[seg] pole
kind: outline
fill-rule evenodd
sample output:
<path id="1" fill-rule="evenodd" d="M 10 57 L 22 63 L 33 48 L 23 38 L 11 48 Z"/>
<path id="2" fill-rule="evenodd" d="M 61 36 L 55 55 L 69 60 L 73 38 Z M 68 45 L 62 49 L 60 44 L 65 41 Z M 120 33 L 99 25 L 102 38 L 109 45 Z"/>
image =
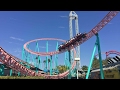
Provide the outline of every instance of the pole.
<path id="1" fill-rule="evenodd" d="M 69 72 L 68 79 L 71 79 L 71 67 L 70 69 L 71 65 L 71 51 L 67 51 L 69 52 Z"/>
<path id="2" fill-rule="evenodd" d="M 96 49 L 96 46 L 98 46 L 98 51 L 99 57 L 100 67 L 100 71 L 101 79 L 104 79 L 104 75 L 102 63 L 101 50 L 100 46 L 100 42 L 99 37 L 97 32 L 96 37 L 97 39 L 95 45 L 92 56 L 89 67 L 87 72 L 86 79 L 88 79 L 90 71 L 93 61 Z"/>
<path id="3" fill-rule="evenodd" d="M 52 75 L 52 56 L 50 56 L 50 75 Z"/>
<path id="4" fill-rule="evenodd" d="M 37 67 L 37 61 L 38 57 L 35 57 L 35 59 L 36 65 L 35 63 L 36 72 L 38 72 Z M 37 51 L 38 46 L 38 42 L 36 40 L 36 46 L 35 51 Z"/>
<path id="5" fill-rule="evenodd" d="M 89 65 L 86 77 L 86 79 L 88 79 L 90 71 L 93 61 L 96 49 L 96 42 L 94 48 L 90 62 L 90 65 Z"/>
<path id="6" fill-rule="evenodd" d="M 12 76 L 12 69 L 10 69 L 10 76 Z"/>
<path id="7" fill-rule="evenodd" d="M 58 65 L 57 60 L 58 62 L 58 55 L 56 53 L 55 58 L 55 70 L 58 71 L 57 67 Z M 58 49 L 58 43 L 57 41 L 56 50 L 57 52 Z M 57 74 L 58 74 L 58 73 L 57 72 Z"/>
<path id="8" fill-rule="evenodd" d="M 79 79 L 78 70 L 78 61 L 76 62 L 77 66 L 77 79 Z"/>
<path id="9" fill-rule="evenodd" d="M 48 56 L 46 56 L 46 69 L 48 69 Z M 46 52 L 48 52 L 48 40 L 46 43 Z"/>
<path id="10" fill-rule="evenodd" d="M 38 72 L 37 68 L 39 68 L 39 64 L 40 56 L 38 56 L 36 60 L 36 72 Z M 37 47 L 36 45 L 37 50 L 35 51 L 39 52 L 39 46 L 37 41 L 36 43 Z"/>
<path id="11" fill-rule="evenodd" d="M 67 61 L 66 63 L 67 59 L 66 56 L 67 58 L 67 52 L 65 52 L 65 65 L 67 68 Z"/>
<path id="12" fill-rule="evenodd" d="M 40 67 L 38 68 L 42 69 L 42 61 L 40 57 L 39 58 L 39 65 Z"/>
<path id="13" fill-rule="evenodd" d="M 4 76 L 4 65 L 1 64 L 0 67 L 0 76 Z"/>
<path id="14" fill-rule="evenodd" d="M 103 67 L 102 63 L 101 50 L 100 46 L 100 42 L 99 38 L 98 33 L 96 34 L 97 40 L 98 50 L 99 56 L 100 68 L 101 79 L 104 79 Z"/>
<path id="15" fill-rule="evenodd" d="M 77 71 L 77 79 L 79 79 L 78 72 L 78 68 Z"/>

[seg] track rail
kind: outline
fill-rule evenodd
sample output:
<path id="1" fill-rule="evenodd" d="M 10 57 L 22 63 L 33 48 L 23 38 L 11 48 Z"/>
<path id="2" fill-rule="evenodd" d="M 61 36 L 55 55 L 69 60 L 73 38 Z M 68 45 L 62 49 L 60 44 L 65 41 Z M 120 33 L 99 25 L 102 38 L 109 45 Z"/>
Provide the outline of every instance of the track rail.
<path id="1" fill-rule="evenodd" d="M 42 76 L 46 78 L 47 79 L 58 79 L 59 77 L 59 79 L 63 78 L 69 74 L 69 70 L 61 74 L 55 75 L 49 76 L 51 75 L 40 74 L 42 73 L 38 71 L 38 73 L 37 73 L 34 71 L 30 69 L 29 69 L 22 65 L 14 58 L 4 50 L 0 47 L 0 62 L 1 62 L 7 66 L 8 67 L 9 67 L 18 72 L 22 72 L 20 73 L 30 76 Z M 75 67 L 76 63 L 75 61 L 74 61 L 72 66 L 71 69 L 72 71 L 74 67 Z M 76 55 L 75 49 L 74 52 L 75 54 L 73 55 Z"/>
<path id="2" fill-rule="evenodd" d="M 120 56 L 120 52 L 114 51 L 116 50 L 113 50 L 109 51 L 105 53 L 106 55 L 107 58 L 110 54 L 115 54 Z"/>
<path id="3" fill-rule="evenodd" d="M 106 59 L 110 54 L 115 54 L 120 56 L 120 52 L 113 50 L 109 50 L 111 51 L 103 52 L 101 54 L 105 54 L 106 55 Z M 95 56 L 96 58 L 99 54 L 96 54 Z"/>
<path id="4" fill-rule="evenodd" d="M 29 65 L 31 65 L 29 66 L 34 68 L 34 65 L 28 63 L 14 56 L 10 54 L 9 53 L 10 56 L 14 58 L 14 59 L 20 63 L 21 62 L 25 64 Z"/>
<path id="5" fill-rule="evenodd" d="M 26 75 L 27 74 L 27 75 L 32 76 L 36 76 L 35 72 L 31 70 L 26 68 L 26 67 L 21 65 L 20 63 L 15 60 L 15 58 L 14 58 L 10 55 L 4 50 L 0 47 L 0 62 L 1 62 L 6 65 L 6 66 L 11 68 L 16 71 L 21 72 L 21 73 Z M 26 73 L 26 72 L 27 72 L 27 73 Z"/>

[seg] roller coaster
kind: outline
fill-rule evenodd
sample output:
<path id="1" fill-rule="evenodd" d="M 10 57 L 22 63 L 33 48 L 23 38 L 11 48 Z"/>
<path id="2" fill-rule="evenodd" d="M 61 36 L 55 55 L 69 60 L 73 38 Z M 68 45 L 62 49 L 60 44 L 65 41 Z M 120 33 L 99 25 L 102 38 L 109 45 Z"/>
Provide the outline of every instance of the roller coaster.
<path id="1" fill-rule="evenodd" d="M 93 36 L 95 35 L 97 39 L 95 43 L 95 47 L 93 51 L 93 53 L 90 64 L 87 74 L 86 79 L 88 79 L 89 74 L 95 52 L 96 48 L 97 45 L 98 47 L 98 53 L 100 61 L 100 65 L 101 79 L 104 79 L 102 63 L 101 62 L 102 58 L 101 57 L 100 43 L 99 39 L 98 32 L 114 18 L 119 12 L 120 11 L 110 11 L 94 28 L 87 33 L 78 33 L 78 26 L 75 27 L 77 27 L 77 31 L 76 36 L 73 37 L 70 33 L 70 40 L 67 41 L 65 40 L 53 38 L 43 38 L 32 40 L 28 42 L 23 45 L 23 50 L 22 57 L 23 55 L 25 59 L 25 52 L 38 56 L 39 60 L 40 58 L 40 56 L 46 56 L 46 71 L 48 68 L 48 56 L 50 56 L 50 62 L 51 64 L 52 57 L 53 55 L 57 55 L 61 53 L 68 52 L 69 59 L 69 67 L 70 67 L 66 72 L 57 74 L 58 75 L 52 75 L 52 68 L 50 68 L 50 74 L 42 74 L 42 72 L 40 71 L 35 71 L 30 69 L 30 67 L 36 67 L 33 65 L 29 64 L 29 60 L 28 62 L 24 62 L 24 61 L 17 58 L 8 53 L 1 47 L 0 48 L 0 62 L 1 62 L 8 67 L 11 68 L 11 69 L 23 74 L 23 75 L 32 76 L 42 76 L 46 78 L 47 79 L 61 79 L 63 78 L 71 75 L 71 71 L 73 71 L 76 67 L 79 60 L 80 62 L 80 57 L 78 56 L 77 55 L 78 52 L 74 49 L 77 47 L 88 40 L 89 39 Z M 58 46 L 60 47 L 57 47 L 56 51 L 48 52 L 48 48 L 46 52 L 33 51 L 29 48 L 29 44 L 32 42 L 36 42 L 40 40 L 55 40 L 63 42 L 64 43 Z M 70 51 L 73 51 L 73 55 L 74 59 L 72 63 L 71 61 L 72 52 Z M 24 66 L 22 63 L 26 63 L 29 67 Z M 109 53 L 106 54 L 109 55 Z M 76 20 L 76 15 L 75 18 Z M 71 26 L 70 27 L 71 29 Z M 71 34 L 71 31 L 70 32 Z M 37 45 L 38 47 L 38 44 Z M 48 44 L 47 45 L 48 47 Z M 28 56 L 29 58 L 29 55 Z M 56 57 L 57 59 L 57 56 Z"/>

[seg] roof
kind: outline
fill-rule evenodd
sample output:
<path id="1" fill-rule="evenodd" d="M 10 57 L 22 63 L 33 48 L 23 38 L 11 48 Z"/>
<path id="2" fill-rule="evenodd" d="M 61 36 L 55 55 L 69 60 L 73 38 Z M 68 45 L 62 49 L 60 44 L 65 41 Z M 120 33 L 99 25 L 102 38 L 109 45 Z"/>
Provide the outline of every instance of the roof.
<path id="1" fill-rule="evenodd" d="M 120 65 L 120 62 L 115 62 L 117 63 L 111 63 L 105 66 L 103 66 L 103 68 L 107 68 L 113 66 Z M 100 69 L 98 68 L 94 69 L 91 70 L 93 70 Z"/>
<path id="2" fill-rule="evenodd" d="M 120 66 L 120 65 L 115 65 L 117 66 L 106 67 L 102 69 L 104 70 L 112 69 L 119 66 Z M 97 69 L 95 70 L 90 71 L 92 72 L 101 71 L 99 70 L 101 69 Z"/>

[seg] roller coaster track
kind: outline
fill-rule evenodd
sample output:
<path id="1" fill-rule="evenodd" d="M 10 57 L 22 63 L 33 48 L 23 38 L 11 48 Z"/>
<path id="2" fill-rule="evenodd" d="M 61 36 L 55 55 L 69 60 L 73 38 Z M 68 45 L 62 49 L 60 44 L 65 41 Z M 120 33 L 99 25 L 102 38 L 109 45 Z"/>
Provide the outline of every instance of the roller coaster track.
<path id="1" fill-rule="evenodd" d="M 113 50 L 109 51 L 105 53 L 106 55 L 107 58 L 110 54 L 115 54 L 120 56 L 120 52 L 114 51 L 116 50 Z"/>
<path id="2" fill-rule="evenodd" d="M 2 62 L 2 63 L 16 71 L 21 72 L 21 73 L 26 75 L 27 74 L 29 76 L 42 76 L 46 78 L 47 79 L 54 79 L 63 78 L 69 74 L 69 70 L 67 70 L 67 71 L 63 73 L 58 75 L 54 75 L 50 76 L 51 75 L 45 75 L 41 74 L 41 72 L 36 73 L 35 71 L 29 69 L 24 66 L 23 66 L 18 62 L 10 55 L 4 50 L 0 47 L 0 62 Z M 68 49 L 72 49 L 77 46 L 83 43 L 99 32 L 102 28 L 114 18 L 119 12 L 120 11 L 111 11 L 100 21 L 101 22 L 97 24 L 91 31 L 87 33 L 87 37 L 83 39 L 83 40 L 79 42 L 80 43 Z M 52 52 L 47 52 L 49 53 L 43 52 L 45 53 L 39 53 L 31 51 L 28 49 L 27 50 L 27 46 L 26 48 L 27 44 L 25 44 L 24 47 L 26 50 L 27 51 L 33 53 L 31 54 L 35 54 L 38 53 L 36 54 L 42 56 L 51 55 L 58 54 L 63 52 L 64 51 L 60 52 L 58 51 Z M 71 70 L 75 67 L 76 63 L 76 61 L 74 61 L 72 65 Z M 67 51 L 66 49 L 64 52 Z"/>
<path id="3" fill-rule="evenodd" d="M 42 73 L 38 71 L 38 73 L 36 73 L 36 72 L 32 70 L 27 68 L 19 63 L 14 57 L 10 55 L 4 50 L 0 47 L 0 62 L 1 62 L 7 66 L 8 67 L 9 67 L 18 72 L 20 72 L 25 75 L 32 76 L 42 76 L 46 78 L 47 79 L 54 79 L 63 78 L 69 74 L 69 70 L 61 74 L 57 75 L 51 75 L 53 76 L 41 74 Z M 77 62 L 74 62 L 71 69 L 73 69 L 75 67 L 76 63 Z"/>
<path id="4" fill-rule="evenodd" d="M 120 52 L 113 50 L 109 50 L 111 51 L 103 52 L 101 54 L 105 54 L 106 55 L 106 59 L 110 54 L 115 54 L 120 56 Z M 96 58 L 99 54 L 96 54 L 95 56 Z"/>
<path id="5" fill-rule="evenodd" d="M 14 56 L 10 54 L 9 53 L 10 56 L 14 58 L 14 59 L 20 63 L 23 62 L 21 63 L 31 66 L 29 67 L 34 67 L 34 65 L 28 63 Z"/>

